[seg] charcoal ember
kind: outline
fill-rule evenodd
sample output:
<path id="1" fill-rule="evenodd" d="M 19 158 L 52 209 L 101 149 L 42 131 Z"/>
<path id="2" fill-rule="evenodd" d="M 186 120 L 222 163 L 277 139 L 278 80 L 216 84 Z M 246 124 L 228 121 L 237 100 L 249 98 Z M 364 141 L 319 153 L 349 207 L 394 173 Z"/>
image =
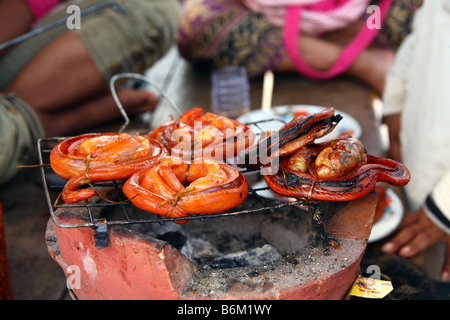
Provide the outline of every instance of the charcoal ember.
<path id="1" fill-rule="evenodd" d="M 190 259 L 191 259 L 192 253 L 192 247 L 189 241 L 188 242 L 188 238 L 183 232 L 176 230 L 174 231 L 168 231 L 164 233 L 156 235 L 155 238 L 166 242 L 171 245 L 178 250 L 184 255 Z"/>
<path id="2" fill-rule="evenodd" d="M 223 256 L 223 254 L 212 245 L 209 241 L 199 238 L 192 238 L 188 240 L 192 247 L 192 253 L 189 258 L 195 262 L 200 265 L 206 263 L 206 262 Z"/>
<path id="3" fill-rule="evenodd" d="M 255 266 L 273 261 L 282 257 L 275 248 L 268 244 L 266 244 L 261 247 L 253 248 L 248 250 L 231 253 L 211 260 L 203 265 L 201 266 L 207 269 L 214 269 L 231 268 L 249 266 Z"/>
<path id="4" fill-rule="evenodd" d="M 181 251 L 184 246 L 185 246 L 187 241 L 187 237 L 182 233 L 178 231 L 170 231 L 158 236 L 157 235 L 157 239 L 162 240 L 168 243 L 180 251 Z"/>

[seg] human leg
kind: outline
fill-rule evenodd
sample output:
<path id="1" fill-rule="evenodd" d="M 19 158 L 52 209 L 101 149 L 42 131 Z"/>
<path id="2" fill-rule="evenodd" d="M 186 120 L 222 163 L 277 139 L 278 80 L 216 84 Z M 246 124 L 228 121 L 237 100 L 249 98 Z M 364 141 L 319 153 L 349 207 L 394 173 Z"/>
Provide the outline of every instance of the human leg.
<path id="1" fill-rule="evenodd" d="M 42 121 L 47 136 L 67 134 L 74 131 L 78 131 L 119 118 L 120 114 L 111 94 L 109 93 L 102 76 L 94 64 L 87 50 L 77 35 L 71 32 L 66 32 L 53 41 L 36 56 L 4 91 L 15 94 L 28 104 L 32 106 Z M 151 110 L 156 106 L 157 102 L 156 98 L 151 92 L 139 90 L 126 90 L 123 106 L 130 115 Z"/>
<path id="2" fill-rule="evenodd" d="M 112 95 L 108 92 L 101 95 L 101 94 L 92 99 L 87 100 L 69 108 L 55 112 L 37 112 L 38 115 L 44 127 L 47 136 L 63 136 L 84 131 L 103 123 L 108 123 L 120 118 L 122 116 Z M 128 115 L 140 114 L 152 109 L 157 103 L 156 97 L 150 92 L 145 90 L 119 89 L 117 92 L 117 96 L 126 111 Z"/>
<path id="3" fill-rule="evenodd" d="M 29 8 L 24 0 L 1 0 L 0 3 L 0 45 L 28 31 L 33 21 L 33 17 L 31 12 Z M 4 51 L 0 51 L 0 57 L 3 52 Z"/>
<path id="4" fill-rule="evenodd" d="M 72 32 L 65 32 L 55 39 L 35 56 L 35 57 L 3 91 L 14 93 L 31 106 L 37 111 L 54 111 L 62 109 L 78 101 L 81 101 L 105 91 L 105 84 L 98 69 L 95 66 L 87 50 L 77 35 Z"/>

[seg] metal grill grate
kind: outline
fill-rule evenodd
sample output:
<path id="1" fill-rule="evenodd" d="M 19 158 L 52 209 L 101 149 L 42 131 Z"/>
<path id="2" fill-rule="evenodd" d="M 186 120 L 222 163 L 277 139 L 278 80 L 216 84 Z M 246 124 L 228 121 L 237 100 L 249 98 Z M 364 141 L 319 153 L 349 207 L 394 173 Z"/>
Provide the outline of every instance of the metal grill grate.
<path id="1" fill-rule="evenodd" d="M 122 193 L 122 188 L 123 181 L 110 181 L 93 183 L 93 187 L 104 196 L 96 196 L 92 199 L 73 204 L 67 204 L 60 200 L 59 196 L 63 189 L 66 181 L 56 175 L 49 165 L 49 156 L 52 149 L 58 143 L 68 138 L 60 137 L 53 138 L 43 138 L 38 141 L 39 160 L 42 180 L 46 199 L 52 219 L 57 226 L 65 228 L 90 227 L 97 227 L 99 221 L 106 222 L 107 225 L 121 225 L 145 223 L 156 223 L 173 222 L 180 220 L 207 219 L 221 217 L 227 217 L 267 211 L 272 211 L 283 207 L 295 205 L 300 206 L 305 206 L 305 201 L 301 200 L 287 201 L 289 202 L 275 201 L 262 197 L 259 192 L 270 189 L 268 187 L 252 188 L 249 184 L 249 197 L 257 197 L 259 206 L 248 209 L 243 209 L 239 206 L 231 210 L 217 214 L 205 215 L 194 215 L 189 217 L 177 218 L 168 218 L 153 214 L 141 214 L 136 216 L 135 211 L 141 211 L 132 205 Z M 78 224 L 65 224 L 59 221 L 55 213 L 59 208 L 70 210 L 76 208 L 77 212 L 83 212 L 84 216 L 89 217 L 89 222 Z M 240 171 L 244 173 L 247 171 Z M 108 215 L 115 218 L 108 217 Z"/>
<path id="2" fill-rule="evenodd" d="M 283 207 L 296 205 L 304 208 L 308 204 L 303 200 L 298 200 L 287 202 L 274 201 L 263 197 L 258 193 L 269 189 L 268 187 L 262 188 L 252 188 L 249 184 L 249 197 L 256 197 L 260 205 L 249 209 L 244 206 L 239 206 L 231 210 L 217 214 L 205 215 L 196 215 L 180 218 L 167 218 L 154 214 L 147 213 L 133 206 L 123 194 L 121 188 L 124 181 L 110 181 L 92 184 L 96 190 L 106 190 L 108 199 L 115 199 L 114 202 L 108 201 L 100 196 L 89 200 L 73 204 L 67 204 L 58 199 L 65 185 L 66 181 L 56 175 L 51 168 L 49 158 L 52 148 L 69 137 L 39 138 L 38 145 L 39 160 L 41 167 L 41 175 L 46 199 L 52 219 L 57 226 L 63 228 L 96 227 L 100 226 L 125 225 L 145 223 L 156 223 L 173 222 L 181 220 L 207 219 L 221 217 L 227 217 L 253 213 L 260 213 L 266 211 L 272 211 Z M 127 78 L 146 83 L 168 102 L 174 113 L 181 114 L 181 110 L 167 94 L 164 89 L 160 88 L 146 77 L 142 75 L 129 73 L 115 75 L 110 82 L 110 89 L 117 105 L 124 118 L 124 123 L 118 132 L 123 131 L 129 123 L 129 119 L 118 98 L 114 84 L 119 79 Z M 78 224 L 69 224 L 59 221 L 56 213 L 58 209 L 76 210 L 88 218 L 89 222 Z M 283 120 L 274 118 L 257 121 L 246 124 L 254 129 L 256 140 L 264 132 L 267 122 L 279 122 L 286 124 Z M 247 172 L 243 169 L 239 169 L 243 173 Z M 114 214 L 110 214 L 113 210 Z"/>

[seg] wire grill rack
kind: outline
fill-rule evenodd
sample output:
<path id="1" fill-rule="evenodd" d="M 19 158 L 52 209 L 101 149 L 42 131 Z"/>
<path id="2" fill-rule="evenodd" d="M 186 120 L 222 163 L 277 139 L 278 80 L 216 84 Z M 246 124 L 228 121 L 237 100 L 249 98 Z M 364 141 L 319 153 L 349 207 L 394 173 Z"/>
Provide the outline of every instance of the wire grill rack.
<path id="1" fill-rule="evenodd" d="M 281 201 L 276 201 L 262 197 L 260 193 L 269 189 L 268 187 L 264 187 L 254 188 L 249 185 L 249 197 L 257 197 L 259 205 L 251 208 L 244 209 L 240 206 L 222 213 L 206 215 L 196 215 L 180 218 L 172 218 L 162 217 L 155 214 L 135 214 L 140 210 L 133 206 L 122 193 L 122 185 L 124 181 L 107 181 L 94 183 L 93 186 L 102 196 L 96 196 L 92 199 L 73 204 L 67 204 L 58 198 L 65 185 L 66 181 L 56 175 L 49 165 L 49 156 L 52 149 L 57 144 L 68 137 L 55 137 L 53 138 L 43 138 L 38 140 L 38 147 L 41 175 L 46 199 L 52 219 L 57 227 L 67 228 L 90 227 L 98 227 L 100 221 L 108 226 L 117 225 L 124 225 L 144 223 L 154 223 L 175 222 L 179 220 L 209 219 L 211 218 L 237 216 L 242 214 L 259 213 L 269 211 L 273 211 L 280 208 L 293 205 L 304 206 L 305 202 L 303 200 Z M 75 224 L 69 224 L 59 221 L 56 211 L 59 209 L 73 210 L 87 217 L 90 222 Z M 251 172 L 244 169 L 239 169 L 244 175 Z M 256 122 L 251 125 L 258 125 Z M 259 174 L 259 171 L 254 173 Z"/>
<path id="2" fill-rule="evenodd" d="M 145 223 L 161 223 L 200 219 L 200 220 L 221 217 L 227 217 L 253 213 L 272 212 L 277 209 L 295 205 L 305 208 L 306 204 L 304 200 L 276 201 L 262 197 L 259 193 L 269 189 L 268 187 L 254 188 L 249 185 L 249 197 L 256 197 L 259 203 L 256 207 L 252 205 L 250 209 L 240 206 L 222 213 L 207 215 L 196 215 L 180 218 L 169 218 L 147 213 L 135 207 L 124 195 L 121 188 L 124 181 L 110 181 L 93 183 L 94 189 L 106 192 L 107 196 L 96 196 L 88 200 L 73 204 L 67 204 L 58 199 L 65 185 L 66 181 L 56 175 L 51 168 L 49 158 L 52 148 L 69 137 L 54 137 L 38 139 L 38 154 L 44 191 L 50 214 L 56 226 L 63 228 L 71 228 L 90 227 L 97 228 L 101 226 L 125 225 Z M 145 82 L 154 89 L 168 102 L 175 114 L 181 114 L 181 110 L 166 93 L 164 89 L 160 88 L 144 75 L 129 73 L 123 73 L 113 77 L 110 82 L 110 89 L 117 105 L 124 118 L 124 123 L 118 132 L 124 131 L 129 123 L 129 119 L 118 98 L 114 84 L 118 79 L 130 78 L 141 82 Z M 56 211 L 59 209 L 73 210 L 88 218 L 87 222 L 75 224 L 64 223 L 59 220 Z M 245 123 L 252 128 L 257 140 L 261 134 L 266 131 L 265 127 L 267 122 L 278 121 L 285 124 L 281 119 L 274 118 Z M 251 173 L 244 169 L 236 168 L 243 173 Z"/>

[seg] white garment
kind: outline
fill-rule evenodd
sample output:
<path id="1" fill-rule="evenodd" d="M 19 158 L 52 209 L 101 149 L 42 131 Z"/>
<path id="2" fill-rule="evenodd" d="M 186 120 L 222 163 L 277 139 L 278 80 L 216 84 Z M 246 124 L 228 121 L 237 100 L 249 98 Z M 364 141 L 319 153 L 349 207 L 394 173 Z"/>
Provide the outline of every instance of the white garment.
<path id="1" fill-rule="evenodd" d="M 417 12 L 414 20 L 413 31 L 404 41 L 397 53 L 396 62 L 386 80 L 386 86 L 383 98 L 384 102 L 384 115 L 402 112 L 400 137 L 402 161 L 411 172 L 411 181 L 405 188 L 407 195 L 407 201 L 413 211 L 425 202 L 427 195 L 432 194 L 435 202 L 446 218 L 450 221 L 450 143 L 450 0 L 426 0 Z"/>

